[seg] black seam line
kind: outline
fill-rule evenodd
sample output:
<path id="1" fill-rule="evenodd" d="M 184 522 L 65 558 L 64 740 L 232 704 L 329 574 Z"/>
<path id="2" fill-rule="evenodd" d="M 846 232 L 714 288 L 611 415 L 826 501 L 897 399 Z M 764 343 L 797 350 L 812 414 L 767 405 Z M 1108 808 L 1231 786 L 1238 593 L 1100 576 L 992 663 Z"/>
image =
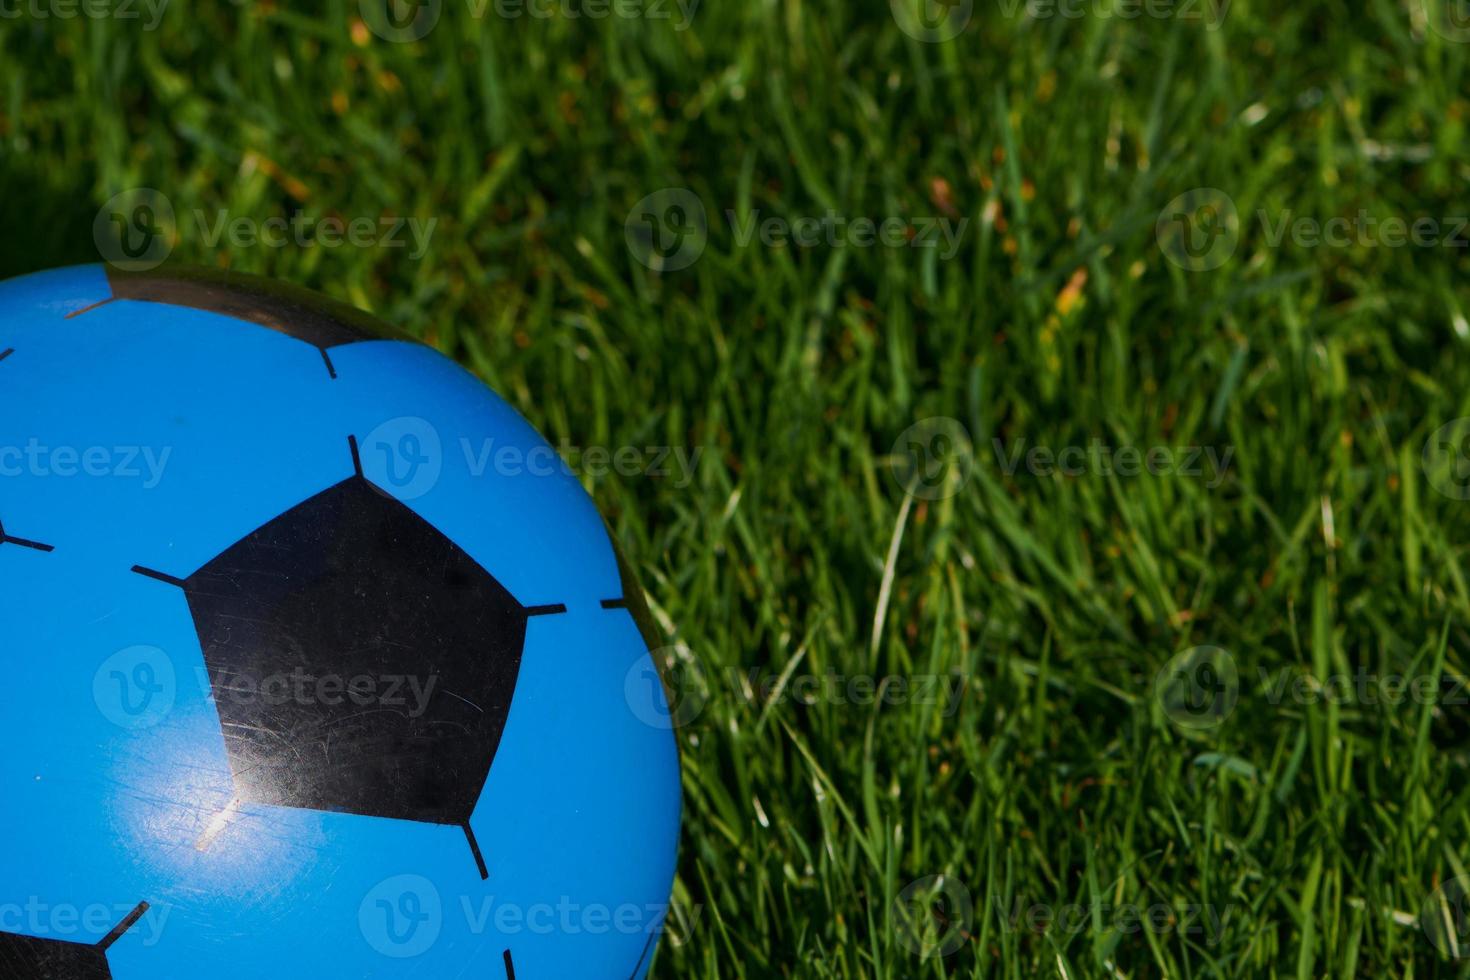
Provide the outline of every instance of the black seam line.
<path id="1" fill-rule="evenodd" d="M 543 605 L 524 607 L 524 611 L 528 617 L 564 614 L 568 611 L 565 604 L 550 604 L 548 605 Z"/>
<path id="2" fill-rule="evenodd" d="M 133 565 L 131 572 L 180 588 L 185 588 L 187 584 L 185 580 L 174 577 L 162 572 L 147 568 L 140 565 Z"/>
<path id="3" fill-rule="evenodd" d="M 354 435 L 349 435 L 348 439 L 354 467 L 355 476 L 366 479 L 363 470 L 359 447 L 357 439 Z"/>
<path id="4" fill-rule="evenodd" d="M 0 534 L 0 544 L 10 544 L 38 551 L 44 553 L 50 553 L 55 551 L 54 546 L 24 539 L 14 537 L 7 535 Z"/>
<path id="5" fill-rule="evenodd" d="M 2 351 L 0 351 L 0 361 L 3 361 L 7 358 L 14 354 L 14 348 L 9 348 Z"/>
<path id="6" fill-rule="evenodd" d="M 628 608 L 628 602 L 626 598 L 618 598 L 616 599 L 605 599 L 600 602 L 603 609 L 624 609 Z"/>
<path id="7" fill-rule="evenodd" d="M 515 971 L 513 963 L 511 951 L 507 948 L 503 954 L 503 958 L 506 974 L 506 980 L 515 980 Z"/>
<path id="8" fill-rule="evenodd" d="M 67 314 L 64 318 L 68 320 L 75 318 L 116 301 L 116 297 L 110 297 L 110 298 L 97 302 Z"/>
<path id="9" fill-rule="evenodd" d="M 653 931 L 645 942 L 645 946 L 638 962 L 628 980 L 636 980 L 639 970 L 647 963 L 650 951 L 659 935 L 659 931 Z"/>
<path id="10" fill-rule="evenodd" d="M 469 821 L 465 821 L 461 826 L 468 841 L 479 872 L 482 880 L 488 880 L 489 876 L 488 869 L 480 847 Z"/>
<path id="11" fill-rule="evenodd" d="M 329 373 L 331 379 L 336 380 L 338 377 L 334 364 L 327 349 L 325 348 L 320 348 L 321 355 Z"/>
<path id="12" fill-rule="evenodd" d="M 98 949 L 104 953 L 119 939 L 137 923 L 150 908 L 149 904 L 145 901 L 138 904 L 129 915 L 120 922 L 98 945 Z"/>

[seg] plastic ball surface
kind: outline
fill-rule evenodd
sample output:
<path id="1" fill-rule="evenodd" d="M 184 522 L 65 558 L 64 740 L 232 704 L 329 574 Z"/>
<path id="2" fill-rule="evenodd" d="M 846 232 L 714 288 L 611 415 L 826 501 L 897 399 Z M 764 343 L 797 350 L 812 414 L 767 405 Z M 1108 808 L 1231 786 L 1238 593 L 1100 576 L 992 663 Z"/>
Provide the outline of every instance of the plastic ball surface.
<path id="1" fill-rule="evenodd" d="M 636 594 L 589 496 L 518 413 L 457 364 L 357 311 L 309 292 L 252 277 L 162 269 L 144 274 L 81 266 L 0 282 L 0 711 L 9 732 L 0 767 L 0 976 L 10 980 L 165 980 L 169 978 L 515 978 L 519 980 L 635 980 L 646 973 L 668 905 L 680 818 L 678 761 Z M 656 706 L 630 704 L 632 690 Z"/>

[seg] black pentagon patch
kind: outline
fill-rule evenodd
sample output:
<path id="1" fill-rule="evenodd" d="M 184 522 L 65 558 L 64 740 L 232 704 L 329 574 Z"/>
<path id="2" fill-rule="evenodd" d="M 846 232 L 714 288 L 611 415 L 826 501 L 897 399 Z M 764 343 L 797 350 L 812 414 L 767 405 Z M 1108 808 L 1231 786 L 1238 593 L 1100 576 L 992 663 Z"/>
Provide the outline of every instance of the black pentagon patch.
<path id="1" fill-rule="evenodd" d="M 528 616 L 541 610 L 527 610 L 471 557 L 426 521 L 359 475 L 332 487 L 258 529 L 180 583 L 187 595 L 210 677 L 238 797 L 258 803 L 466 827 L 498 749 L 519 672 Z"/>
<path id="2" fill-rule="evenodd" d="M 97 946 L 0 933 L 0 976 L 10 980 L 111 980 L 112 976 L 104 950 Z"/>

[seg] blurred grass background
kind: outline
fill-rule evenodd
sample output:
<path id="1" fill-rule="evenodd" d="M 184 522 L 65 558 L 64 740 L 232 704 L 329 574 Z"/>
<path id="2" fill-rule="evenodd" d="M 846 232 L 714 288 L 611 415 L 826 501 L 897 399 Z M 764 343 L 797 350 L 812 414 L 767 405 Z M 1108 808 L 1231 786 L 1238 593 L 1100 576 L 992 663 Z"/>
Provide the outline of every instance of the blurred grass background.
<path id="1" fill-rule="evenodd" d="M 957 38 L 932 44 L 907 35 L 885 3 L 705 1 L 691 17 L 505 17 L 451 0 L 422 40 L 392 44 L 371 31 L 359 4 L 330 0 L 309 11 L 271 2 L 173 4 L 153 31 L 121 18 L 6 17 L 0 25 L 0 275 L 99 258 L 91 227 L 99 205 L 124 188 L 157 188 L 181 217 L 173 258 L 297 280 L 376 312 L 456 356 L 504 394 L 557 445 L 703 449 L 691 480 L 583 473 L 648 587 L 694 717 L 680 731 L 687 807 L 675 923 L 654 967 L 656 977 L 1349 977 L 1465 975 L 1455 947 L 1425 937 L 1420 914 L 1466 868 L 1470 799 L 1466 704 L 1310 697 L 1337 676 L 1406 676 L 1455 692 L 1467 669 L 1466 505 L 1421 458 L 1431 432 L 1470 411 L 1467 248 L 1273 245 L 1259 216 L 1450 218 L 1470 212 L 1469 50 L 1440 0 L 1204 4 L 1208 18 L 1117 16 L 1113 0 L 1088 1 L 1080 18 L 979 0 Z M 415 261 L 404 249 L 210 244 L 190 215 L 233 218 L 403 216 L 437 220 L 428 251 Z M 822 216 L 967 219 L 960 250 L 740 244 L 727 216 Z M 1015 447 L 1088 445 L 1198 446 L 1234 452 L 1225 477 L 1006 472 Z M 1194 187 L 1220 188 L 1239 210 L 1239 245 L 1222 267 L 1197 272 L 1169 260 L 1154 231 L 1169 201 Z M 686 187 L 707 209 L 708 245 L 690 268 L 656 272 L 629 250 L 624 223 L 649 193 Z M 1176 654 L 1204 644 L 1227 650 L 1238 673 L 1238 703 L 1215 727 L 1180 726 L 1154 681 Z M 797 703 L 776 679 L 825 674 L 959 678 L 958 703 Z M 963 428 L 974 450 L 950 494 L 906 495 L 904 430 L 932 416 Z M 940 874 L 974 897 L 948 956 L 915 954 L 901 899 L 909 883 Z M 1179 921 L 1132 928 L 1114 910 L 1162 905 Z M 1068 927 L 1024 917 L 1025 910 L 1086 908 Z"/>

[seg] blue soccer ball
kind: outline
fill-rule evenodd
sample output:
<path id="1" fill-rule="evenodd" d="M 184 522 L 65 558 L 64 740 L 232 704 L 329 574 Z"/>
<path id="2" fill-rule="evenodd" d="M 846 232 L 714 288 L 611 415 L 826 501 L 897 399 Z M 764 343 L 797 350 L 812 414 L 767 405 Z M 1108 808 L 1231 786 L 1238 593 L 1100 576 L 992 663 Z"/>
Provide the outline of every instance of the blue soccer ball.
<path id="1" fill-rule="evenodd" d="M 185 978 L 518 978 L 522 980 L 627 980 L 645 975 L 668 907 L 679 826 L 679 766 L 642 601 L 590 499 L 544 441 L 513 409 L 455 363 L 354 309 L 266 279 L 208 272 L 77 267 L 0 282 L 0 714 L 8 733 L 0 764 L 0 975 L 7 980 L 181 980 Z"/>

